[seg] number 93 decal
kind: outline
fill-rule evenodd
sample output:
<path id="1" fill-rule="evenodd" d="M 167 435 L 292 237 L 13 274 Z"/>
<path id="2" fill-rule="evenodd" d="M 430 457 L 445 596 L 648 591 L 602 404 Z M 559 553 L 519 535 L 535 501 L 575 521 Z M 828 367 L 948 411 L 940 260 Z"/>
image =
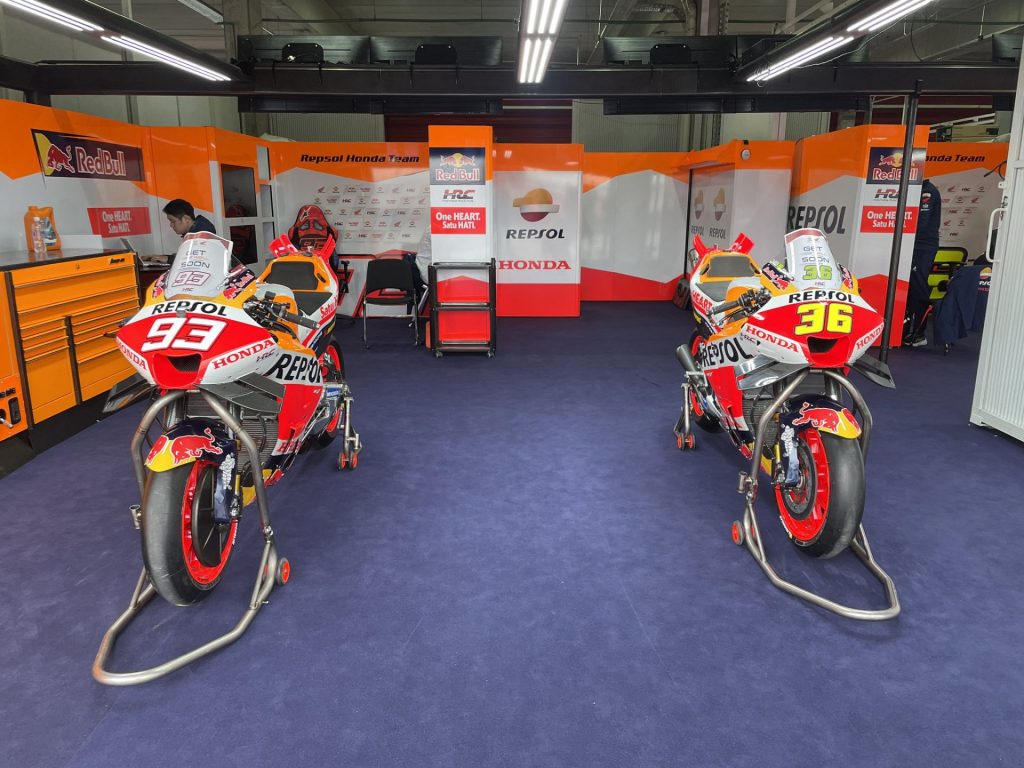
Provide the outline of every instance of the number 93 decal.
<path id="1" fill-rule="evenodd" d="M 853 306 L 835 303 L 828 304 L 820 303 L 809 303 L 798 306 L 797 310 L 802 322 L 794 328 L 797 335 L 808 335 L 825 331 L 833 333 L 848 334 L 852 329 L 852 318 Z"/>

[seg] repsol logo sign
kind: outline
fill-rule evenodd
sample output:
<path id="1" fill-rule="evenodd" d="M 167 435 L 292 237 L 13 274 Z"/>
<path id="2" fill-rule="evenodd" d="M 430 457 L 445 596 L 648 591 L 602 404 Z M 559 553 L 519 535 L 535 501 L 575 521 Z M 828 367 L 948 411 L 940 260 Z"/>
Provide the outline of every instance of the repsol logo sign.
<path id="1" fill-rule="evenodd" d="M 707 368 L 714 368 L 728 363 L 733 364 L 752 358 L 735 339 L 727 339 L 704 346 L 699 356 L 701 365 Z"/>
<path id="2" fill-rule="evenodd" d="M 153 304 L 151 314 L 175 313 L 180 312 L 191 313 L 196 312 L 204 314 L 217 315 L 223 317 L 227 315 L 225 305 L 208 302 L 185 300 L 179 300 Z"/>
<path id="3" fill-rule="evenodd" d="M 846 234 L 845 219 L 847 212 L 847 206 L 790 206 L 788 210 L 788 231 L 804 228 L 815 228 L 821 230 L 826 234 Z"/>
<path id="4" fill-rule="evenodd" d="M 808 290 L 789 295 L 787 303 L 791 304 L 809 301 L 836 301 L 848 303 L 853 303 L 854 299 L 852 295 L 841 291 L 817 289 L 819 290 Z"/>
<path id="5" fill-rule="evenodd" d="M 571 267 L 567 261 L 561 260 L 504 260 L 497 263 L 497 268 L 504 270 L 571 270 Z"/>
<path id="6" fill-rule="evenodd" d="M 529 240 L 546 239 L 550 240 L 561 239 L 565 239 L 564 229 L 508 229 L 505 236 L 507 240 L 515 239 L 520 240 Z"/>
<path id="7" fill-rule="evenodd" d="M 279 381 L 319 384 L 323 381 L 319 364 L 313 357 L 295 355 L 284 352 L 267 374 L 268 377 Z"/>

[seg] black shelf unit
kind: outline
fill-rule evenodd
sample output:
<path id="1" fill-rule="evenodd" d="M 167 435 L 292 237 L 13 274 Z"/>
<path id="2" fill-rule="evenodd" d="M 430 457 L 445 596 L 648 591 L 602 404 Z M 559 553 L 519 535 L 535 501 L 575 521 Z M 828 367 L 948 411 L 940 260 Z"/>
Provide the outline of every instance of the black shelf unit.
<path id="1" fill-rule="evenodd" d="M 457 351 L 464 352 L 486 352 L 489 357 L 493 357 L 496 352 L 496 261 L 492 259 L 488 262 L 442 262 L 432 263 L 428 268 L 429 290 L 432 297 L 431 308 L 430 341 L 436 357 L 442 357 L 445 352 Z M 463 301 L 451 302 L 441 302 L 437 300 L 437 273 L 444 270 L 488 270 L 488 301 L 470 302 Z M 489 339 L 442 342 L 439 338 L 438 333 L 438 320 L 441 312 L 484 312 L 488 312 L 489 320 Z"/>

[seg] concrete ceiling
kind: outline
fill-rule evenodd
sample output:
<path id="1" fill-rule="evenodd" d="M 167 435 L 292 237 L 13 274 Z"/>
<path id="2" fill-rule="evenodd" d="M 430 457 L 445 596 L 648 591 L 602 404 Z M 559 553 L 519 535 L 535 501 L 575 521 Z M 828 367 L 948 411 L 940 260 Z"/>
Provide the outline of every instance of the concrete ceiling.
<path id="1" fill-rule="evenodd" d="M 393 36 L 481 35 L 502 37 L 504 60 L 511 62 L 517 59 L 518 23 L 522 3 L 515 0 L 440 0 L 428 3 L 407 0 L 264 0 L 260 4 L 262 19 L 254 33 L 286 35 L 346 34 Z M 605 36 L 651 36 L 688 34 L 688 23 L 699 30 L 697 18 L 703 5 L 713 21 L 707 32 L 715 35 L 718 13 L 726 13 L 724 32 L 731 34 L 769 34 L 784 31 L 788 12 L 801 20 L 794 30 L 856 0 L 828 2 L 810 0 L 569 0 L 566 19 L 552 60 L 557 63 L 601 63 L 600 39 Z M 868 42 L 872 61 L 987 60 L 990 48 L 987 37 L 995 33 L 1024 27 L 1024 4 L 1019 0 L 939 0 L 906 21 L 893 25 Z M 212 55 L 227 59 L 225 28 L 175 0 L 98 0 L 99 4 L 118 12 L 131 14 L 135 20 Z M 224 0 L 206 0 L 210 7 L 222 12 Z"/>

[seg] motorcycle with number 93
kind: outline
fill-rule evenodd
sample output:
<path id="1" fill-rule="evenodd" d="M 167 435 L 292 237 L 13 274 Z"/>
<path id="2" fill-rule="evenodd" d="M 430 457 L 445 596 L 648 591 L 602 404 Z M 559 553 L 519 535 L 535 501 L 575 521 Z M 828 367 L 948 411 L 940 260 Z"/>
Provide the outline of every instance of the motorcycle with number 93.
<path id="1" fill-rule="evenodd" d="M 148 396 L 152 399 L 132 440 L 131 453 L 142 504 L 132 506 L 132 519 L 140 534 L 144 567 L 129 607 L 105 634 L 92 671 L 98 682 L 124 686 L 155 679 L 231 642 L 244 632 L 275 586 L 287 583 L 291 572 L 289 560 L 279 557 L 265 489 L 277 483 L 296 458 L 307 450 L 323 448 L 341 437 L 339 468 L 355 469 L 362 446 L 351 420 L 353 397 L 346 381 L 342 352 L 333 335 L 339 285 L 329 262 L 336 245 L 332 238 L 316 253 L 298 251 L 284 235 L 269 246 L 273 257 L 259 277 L 245 265 L 232 265 L 232 242 L 208 233 L 186 234 L 170 269 L 152 287 L 142 308 L 116 333 L 117 345 L 138 373 L 113 389 L 106 405 L 109 412 Z M 138 672 L 115 673 L 104 668 L 118 635 L 157 594 L 172 605 L 185 606 L 206 598 L 219 583 L 232 553 L 243 509 L 255 501 L 265 544 L 249 607 L 232 631 L 162 665 Z M 152 425 L 159 424 L 159 434 L 148 444 Z"/>
<path id="2" fill-rule="evenodd" d="M 754 243 L 742 233 L 729 249 L 707 247 L 698 236 L 693 241 L 689 287 L 696 325 L 688 344 L 680 345 L 675 352 L 685 371 L 683 405 L 674 429 L 679 449 L 690 450 L 696 446 L 693 424 L 708 432 L 725 432 L 751 466 L 740 474 L 739 491 L 746 499 L 744 517 L 732 524 L 732 541 L 747 548 L 775 586 L 850 619 L 877 620 L 895 617 L 901 608 L 891 579 L 875 561 L 861 522 L 865 503 L 865 459 L 872 423 L 870 410 L 848 376 L 852 369 L 886 388 L 895 386 L 886 365 L 865 354 L 883 332 L 883 318 L 860 296 L 857 279 L 835 259 L 821 230 L 801 229 L 785 235 L 785 262 L 759 265 L 749 256 Z M 754 511 L 762 471 L 773 486 L 778 514 L 788 538 L 802 553 L 828 559 L 850 547 L 884 586 L 888 606 L 877 610 L 847 607 L 781 578 L 769 562 Z"/>

